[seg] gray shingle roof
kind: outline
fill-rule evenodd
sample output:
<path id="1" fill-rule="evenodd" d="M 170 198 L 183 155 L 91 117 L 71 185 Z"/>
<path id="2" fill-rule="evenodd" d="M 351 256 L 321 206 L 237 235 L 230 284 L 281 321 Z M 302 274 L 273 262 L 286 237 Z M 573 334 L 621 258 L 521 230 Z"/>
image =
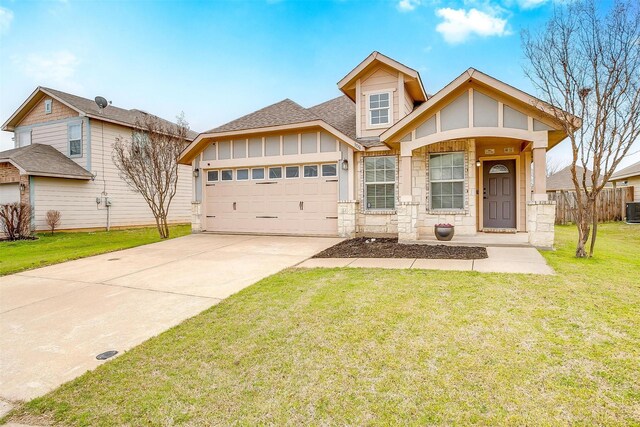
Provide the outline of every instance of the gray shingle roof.
<path id="1" fill-rule="evenodd" d="M 79 110 L 87 114 L 104 117 L 106 119 L 111 120 L 128 125 L 135 126 L 136 120 L 141 119 L 145 116 L 151 116 L 156 117 L 167 125 L 176 125 L 172 122 L 161 118 L 152 114 L 136 109 L 129 110 L 110 105 L 101 112 L 94 100 L 89 99 L 50 88 L 44 87 L 40 87 L 43 91 L 47 92 L 51 95 L 59 98 Z M 188 140 L 193 140 L 197 136 L 197 132 L 189 131 L 188 136 Z"/>
<path id="2" fill-rule="evenodd" d="M 327 123 L 346 135 L 355 140 L 356 138 L 356 115 L 355 104 L 347 96 L 343 95 L 307 109 L 311 112 Z"/>
<path id="3" fill-rule="evenodd" d="M 620 179 L 627 178 L 640 175 L 640 162 L 631 165 L 627 167 L 622 169 L 611 176 L 611 180 L 615 180 Z"/>
<path id="4" fill-rule="evenodd" d="M 563 169 L 547 177 L 547 184 L 546 186 L 548 191 L 565 190 L 573 190 L 574 186 L 571 173 L 571 166 L 568 166 Z M 576 166 L 576 171 L 579 182 L 582 178 L 584 169 L 580 166 Z M 591 171 L 587 169 L 587 176 L 586 174 L 587 183 L 591 183 Z M 602 177 L 597 181 L 601 182 Z"/>
<path id="5" fill-rule="evenodd" d="M 286 99 L 236 119 L 223 125 L 207 131 L 204 133 L 214 133 L 240 131 L 309 122 L 310 121 L 321 120 L 350 138 L 357 141 L 367 148 L 377 146 L 385 145 L 378 137 L 368 138 L 357 138 L 356 131 L 356 109 L 355 104 L 347 95 L 342 95 L 309 108 L 304 108 L 290 99 Z"/>
<path id="6" fill-rule="evenodd" d="M 92 179 L 92 174 L 51 146 L 35 143 L 24 147 L 17 148 L 0 152 L 0 161 L 4 160 L 10 160 L 21 168 L 25 170 L 28 175 L 62 177 L 82 179 Z"/>
<path id="7" fill-rule="evenodd" d="M 285 99 L 281 101 L 246 115 L 206 132 L 207 133 L 212 133 L 236 131 L 300 123 L 316 120 L 318 120 L 317 116 L 303 107 L 289 99 Z"/>

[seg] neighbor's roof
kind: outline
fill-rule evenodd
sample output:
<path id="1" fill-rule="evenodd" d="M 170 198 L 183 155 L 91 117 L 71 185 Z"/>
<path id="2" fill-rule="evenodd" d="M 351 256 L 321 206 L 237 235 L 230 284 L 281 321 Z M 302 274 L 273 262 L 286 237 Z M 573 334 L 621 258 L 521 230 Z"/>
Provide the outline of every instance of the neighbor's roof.
<path id="1" fill-rule="evenodd" d="M 92 174 L 51 146 L 35 143 L 27 146 L 0 152 L 0 162 L 8 162 L 20 169 L 22 173 L 29 175 L 51 177 L 78 179 L 82 179 L 87 180 L 93 178 Z"/>
<path id="2" fill-rule="evenodd" d="M 547 191 L 568 190 L 573 190 L 574 188 L 571 171 L 571 166 L 568 166 L 563 169 L 547 177 Z M 576 172 L 579 182 L 581 181 L 585 169 L 576 165 Z M 586 176 L 587 183 L 590 184 L 592 171 L 587 169 Z M 602 177 L 599 177 L 598 183 L 602 182 Z"/>
<path id="3" fill-rule="evenodd" d="M 147 116 L 155 117 L 167 125 L 176 125 L 174 123 L 138 109 L 126 109 L 110 105 L 105 108 L 101 111 L 94 100 L 89 99 L 50 88 L 39 86 L 31 95 L 2 126 L 3 130 L 13 130 L 20 121 L 41 99 L 47 95 L 66 105 L 81 114 L 95 119 L 107 121 L 132 127 L 140 120 Z M 191 141 L 197 136 L 197 132 L 189 131 L 187 139 Z"/>
<path id="4" fill-rule="evenodd" d="M 619 180 L 627 178 L 636 176 L 640 176 L 640 162 L 631 165 L 613 174 L 610 179 L 611 181 L 615 180 Z"/>

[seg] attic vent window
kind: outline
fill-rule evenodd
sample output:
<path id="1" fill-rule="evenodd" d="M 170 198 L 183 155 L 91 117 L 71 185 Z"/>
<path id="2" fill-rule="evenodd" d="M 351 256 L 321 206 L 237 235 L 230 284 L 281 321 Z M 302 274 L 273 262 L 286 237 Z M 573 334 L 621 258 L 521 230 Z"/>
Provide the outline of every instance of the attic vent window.
<path id="1" fill-rule="evenodd" d="M 44 105 L 44 110 L 45 114 L 49 114 L 52 113 L 52 100 L 50 99 L 46 99 Z"/>
<path id="2" fill-rule="evenodd" d="M 390 95 L 389 91 L 384 93 L 369 94 L 369 124 L 372 126 L 388 125 L 390 122 L 391 111 L 390 106 Z"/>

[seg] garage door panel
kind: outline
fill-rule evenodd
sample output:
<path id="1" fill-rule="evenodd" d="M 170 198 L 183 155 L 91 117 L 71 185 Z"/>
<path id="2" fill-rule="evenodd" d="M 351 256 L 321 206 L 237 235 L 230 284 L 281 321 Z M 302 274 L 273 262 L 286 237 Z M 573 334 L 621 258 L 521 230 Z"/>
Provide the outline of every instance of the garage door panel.
<path id="1" fill-rule="evenodd" d="M 320 178 L 306 178 L 284 179 L 269 181 L 237 181 L 221 182 L 206 186 L 203 208 L 204 223 L 206 231 L 264 233 L 337 235 L 337 215 L 338 181 Z"/>

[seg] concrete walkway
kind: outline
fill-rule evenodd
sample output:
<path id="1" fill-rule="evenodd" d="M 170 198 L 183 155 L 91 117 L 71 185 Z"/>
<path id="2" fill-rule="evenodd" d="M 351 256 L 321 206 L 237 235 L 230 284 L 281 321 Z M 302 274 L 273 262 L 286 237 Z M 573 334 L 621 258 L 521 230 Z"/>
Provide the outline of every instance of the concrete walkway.
<path id="1" fill-rule="evenodd" d="M 0 413 L 9 409 L 14 401 L 28 400 L 41 395 L 101 364 L 95 356 L 107 350 L 125 351 L 216 304 L 223 299 L 267 276 L 294 265 L 342 240 L 334 238 L 250 236 L 199 234 L 55 265 L 8 276 L 0 277 Z"/>
<path id="2" fill-rule="evenodd" d="M 517 273 L 551 275 L 555 272 L 546 262 L 544 258 L 536 249 L 523 247 L 487 247 L 488 258 L 476 260 L 427 259 L 405 258 L 312 258 L 301 263 L 296 267 L 307 268 L 315 268 L 319 267 L 332 268 L 341 267 L 364 268 L 415 269 L 449 270 L 460 271 L 471 271 L 501 273 Z"/>

